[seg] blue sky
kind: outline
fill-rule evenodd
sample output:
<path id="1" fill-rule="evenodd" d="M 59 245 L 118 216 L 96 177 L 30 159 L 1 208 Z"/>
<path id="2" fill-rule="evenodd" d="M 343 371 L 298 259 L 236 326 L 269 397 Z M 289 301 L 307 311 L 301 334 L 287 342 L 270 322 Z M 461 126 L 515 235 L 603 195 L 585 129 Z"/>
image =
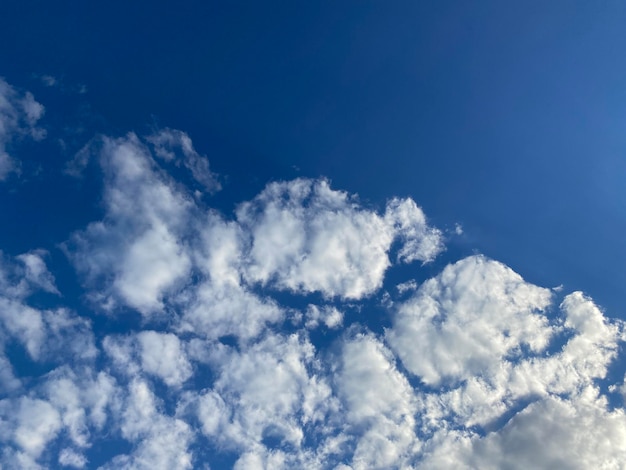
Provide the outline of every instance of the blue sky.
<path id="1" fill-rule="evenodd" d="M 0 417 L 1 465 L 11 468 L 502 468 L 505 464 L 528 468 L 591 468 L 625 461 L 624 319 L 626 178 L 626 64 L 624 60 L 626 7 L 618 2 L 482 2 L 470 6 L 460 2 L 227 3 L 108 2 L 103 5 L 7 1 L 0 22 L 0 150 Z"/>

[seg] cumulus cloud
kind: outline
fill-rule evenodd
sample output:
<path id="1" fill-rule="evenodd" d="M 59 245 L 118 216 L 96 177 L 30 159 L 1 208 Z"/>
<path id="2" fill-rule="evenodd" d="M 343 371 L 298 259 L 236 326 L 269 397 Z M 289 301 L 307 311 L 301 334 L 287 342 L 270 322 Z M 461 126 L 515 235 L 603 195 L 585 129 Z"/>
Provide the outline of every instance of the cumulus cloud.
<path id="1" fill-rule="evenodd" d="M 347 431 L 354 441 L 352 455 L 352 469 L 397 468 L 406 466 L 411 456 L 419 450 L 420 444 L 415 434 L 416 401 L 412 389 L 407 380 L 397 369 L 391 352 L 371 334 L 361 334 L 344 342 L 335 378 L 338 394 L 345 408 L 345 422 L 348 426 Z"/>
<path id="2" fill-rule="evenodd" d="M 224 336 L 233 335 L 245 340 L 259 336 L 266 324 L 281 322 L 285 316 L 285 310 L 270 298 L 258 295 L 242 282 L 241 268 L 243 261 L 243 232 L 240 226 L 232 221 L 227 221 L 216 213 L 211 212 L 205 217 L 200 218 L 196 247 L 193 257 L 198 272 L 201 276 L 195 286 L 185 291 L 178 299 L 179 304 L 178 309 L 183 311 L 178 326 L 179 331 L 214 339 Z"/>
<path id="3" fill-rule="evenodd" d="M 327 180 L 296 179 L 292 181 L 271 183 L 253 200 L 240 205 L 237 211 L 237 220 L 251 236 L 249 253 L 243 276 L 249 281 L 301 293 L 320 292 L 328 297 L 342 297 L 348 299 L 359 299 L 372 293 L 381 287 L 385 271 L 390 265 L 388 253 L 395 238 L 402 243 L 397 258 L 405 262 L 417 260 L 431 261 L 442 248 L 440 232 L 427 226 L 423 213 L 411 199 L 393 199 L 388 204 L 384 216 L 363 208 L 345 192 L 331 189 Z"/>
<path id="4" fill-rule="evenodd" d="M 610 410 L 607 397 L 602 395 L 596 381 L 606 377 L 608 366 L 616 356 L 619 342 L 623 339 L 623 324 L 608 321 L 590 299 L 578 292 L 566 296 L 560 306 L 560 312 L 549 312 L 551 292 L 526 283 L 520 276 L 501 264 L 481 257 L 472 257 L 447 267 L 439 276 L 424 283 L 411 299 L 395 307 L 393 327 L 388 330 L 386 337 L 408 370 L 429 386 L 416 394 L 421 434 L 426 437 L 423 456 L 418 460 L 420 468 L 614 468 L 623 458 L 624 409 Z M 559 341 L 560 348 L 550 347 L 552 341 Z M 566 448 L 575 448 L 576 452 L 562 452 Z M 408 337 L 414 340 L 409 349 Z"/>
<path id="5" fill-rule="evenodd" d="M 165 470 L 173 468 L 185 469 L 192 468 L 192 456 L 187 449 L 193 436 L 190 427 L 183 421 L 161 413 L 159 400 L 144 381 L 134 379 L 130 385 L 122 413 L 122 422 L 120 428 L 123 437 L 136 444 L 132 454 L 126 454 L 115 457 L 106 468 L 122 468 L 161 469 Z"/>
<path id="6" fill-rule="evenodd" d="M 393 319 L 393 327 L 387 330 L 386 337 L 391 346 L 401 359 L 406 368 L 428 385 L 438 385 L 443 381 L 454 381 L 480 374 L 493 373 L 499 368 L 502 361 L 519 353 L 523 345 L 535 353 L 542 351 L 548 344 L 553 331 L 546 318 L 539 313 L 550 305 L 552 295 L 550 291 L 524 282 L 522 278 L 504 265 L 479 256 L 475 256 L 446 267 L 440 275 L 425 282 L 411 299 L 399 305 Z"/>
<path id="7" fill-rule="evenodd" d="M 513 416 L 502 429 L 482 437 L 454 431 L 439 437 L 436 444 L 421 463 L 420 468 L 438 469 L 451 468 L 508 468 L 515 469 L 538 468 L 565 468 L 572 469 L 605 468 L 620 468 L 626 458 L 626 419 L 623 409 L 609 410 L 605 399 L 599 397 L 596 389 L 589 387 L 582 390 L 577 396 L 567 399 L 551 396 L 534 402 Z"/>
<path id="8" fill-rule="evenodd" d="M 365 300 L 383 286 L 387 269 L 395 263 L 428 262 L 444 249 L 442 233 L 428 224 L 421 209 L 410 199 L 390 199 L 383 213 L 363 207 L 354 196 L 331 188 L 328 181 L 303 179 L 269 184 L 258 196 L 237 206 L 233 219 L 199 204 L 187 190 L 164 174 L 145 144 L 133 135 L 105 141 L 100 159 L 105 173 L 105 218 L 76 234 L 67 247 L 74 262 L 104 307 L 126 306 L 140 311 L 149 323 L 156 311 L 170 311 L 169 332 L 145 331 L 105 337 L 102 345 L 118 378 L 130 387 L 117 417 L 122 437 L 133 443 L 133 451 L 115 458 L 110 465 L 124 468 L 157 462 L 184 467 L 193 465 L 193 443 L 202 438 L 220 450 L 235 456 L 235 468 L 336 468 L 486 468 L 519 451 L 515 440 L 540 425 L 542 432 L 554 432 L 565 446 L 579 439 L 569 429 L 548 430 L 563 423 L 610 422 L 616 431 L 608 444 L 590 442 L 580 463 L 614 462 L 620 455 L 621 409 L 610 409 L 596 382 L 604 377 L 623 337 L 622 323 L 608 321 L 594 303 L 579 292 L 568 295 L 555 306 L 555 291 L 532 285 L 505 265 L 481 256 L 472 256 L 446 266 L 440 274 L 419 284 L 413 279 L 396 285 L 401 300 L 382 303 L 392 322 L 380 337 L 363 327 L 350 327 L 329 351 L 317 351 L 307 334 L 321 325 L 333 330 L 344 325 L 342 306 L 333 300 Z M 171 145 L 185 146 L 185 135 L 168 131 L 151 142 L 159 159 L 185 159 L 168 150 Z M 296 296 L 320 293 L 323 304 L 309 302 L 300 310 L 280 305 L 280 290 Z M 570 462 L 568 458 L 546 449 L 521 462 L 538 467 Z M 177 413 L 168 415 L 153 389 L 161 381 L 170 388 Z M 207 388 L 193 391 L 194 372 L 209 367 L 212 380 Z M 294 334 L 273 332 L 292 314 Z M 31 274 L 31 282 L 45 289 L 44 277 Z M 541 441 L 529 439 L 525 452 Z M 174 446 L 162 440 L 161 434 L 177 442 Z M 599 450 L 604 460 L 591 458 Z"/>
<path id="9" fill-rule="evenodd" d="M 305 318 L 305 326 L 308 328 L 315 328 L 322 324 L 331 329 L 339 328 L 342 324 L 343 320 L 343 312 L 333 306 L 326 305 L 317 307 L 319 306 L 310 303 L 307 307 Z"/>
<path id="10" fill-rule="evenodd" d="M 16 423 L 13 439 L 14 443 L 24 452 L 31 457 L 36 458 L 42 453 L 47 443 L 51 440 L 55 438 L 61 426 L 61 420 L 58 411 L 47 402 L 39 399 L 32 399 L 24 397 L 18 403 L 18 408 L 14 418 Z"/>
<path id="11" fill-rule="evenodd" d="M 58 461 L 60 465 L 67 467 L 79 468 L 83 468 L 87 465 L 87 460 L 84 455 L 81 454 L 70 448 L 65 448 L 60 452 Z"/>
<path id="12" fill-rule="evenodd" d="M 109 336 L 104 339 L 103 346 L 109 356 L 120 370 L 133 376 L 142 373 L 157 377 L 163 381 L 167 386 L 180 387 L 192 374 L 192 367 L 188 360 L 182 344 L 176 335 L 169 333 L 162 333 L 148 330 L 144 330 L 136 334 L 128 336 Z"/>
<path id="13" fill-rule="evenodd" d="M 298 335 L 283 336 L 271 334 L 240 352 L 226 346 L 211 350 L 211 360 L 218 376 L 212 389 L 197 397 L 197 411 L 202 427 L 203 433 L 227 448 L 239 450 L 243 456 L 267 446 L 281 448 L 286 445 L 296 449 L 303 445 L 305 431 L 310 427 L 321 426 L 329 412 L 337 405 L 331 396 L 331 389 L 321 372 L 320 365 L 315 355 L 315 350 L 309 341 Z"/>
<path id="14" fill-rule="evenodd" d="M 89 320 L 65 306 L 42 249 L 0 258 L 0 433 L 2 468 L 88 467 L 103 456 L 93 445 L 109 438 L 126 442 L 108 454 L 101 468 L 199 468 L 223 457 L 235 468 L 336 468 L 340 469 L 437 468 L 617 468 L 626 458 L 626 423 L 622 401 L 623 377 L 614 379 L 609 373 L 625 338 L 623 322 L 607 318 L 593 301 L 580 292 L 566 294 L 531 284 L 504 264 L 476 255 L 448 264 L 440 273 L 425 281 L 419 269 L 444 250 L 442 233 L 431 225 L 412 199 L 391 198 L 381 211 L 361 204 L 356 196 L 332 188 L 326 179 L 302 179 L 270 183 L 257 196 L 236 206 L 233 214 L 221 213 L 193 195 L 195 183 L 181 184 L 163 169 L 168 162 L 183 166 L 208 193 L 219 189 L 218 181 L 184 132 L 166 129 L 144 139 L 132 134 L 119 138 L 101 137 L 97 154 L 105 182 L 101 217 L 73 234 L 63 247 L 88 292 L 89 316 L 102 309 L 111 316 Z M 408 280 L 385 278 L 390 267 L 413 262 Z M 129 308 L 141 314 L 141 323 L 129 330 L 124 314 Z M 35 377 L 25 373 L 24 361 L 34 362 L 42 373 Z"/>
<path id="15" fill-rule="evenodd" d="M 35 251 L 20 255 L 13 259 L 0 256 L 0 350 L 4 350 L 9 343 L 14 342 L 20 343 L 32 360 L 36 361 L 61 360 L 71 358 L 75 360 L 92 360 L 97 354 L 90 321 L 65 308 L 40 309 L 29 305 L 28 299 L 33 293 L 42 291 L 58 295 L 58 291 L 54 283 L 54 278 L 48 270 L 42 257 L 43 251 Z M 9 384 L 16 385 L 11 368 L 7 368 L 5 372 Z"/>
<path id="16" fill-rule="evenodd" d="M 22 93 L 0 78 L 0 181 L 5 180 L 10 172 L 19 171 L 19 161 L 9 153 L 9 147 L 15 140 L 26 137 L 39 140 L 45 137 L 45 131 L 35 126 L 44 113 L 44 107 L 34 99 L 33 95 L 29 92 Z"/>
<path id="17" fill-rule="evenodd" d="M 67 252 L 80 273 L 84 275 L 88 286 L 99 286 L 93 294 L 94 299 L 106 308 L 111 309 L 120 304 L 129 306 L 146 315 L 163 311 L 163 297 L 180 283 L 184 282 L 191 265 L 187 251 L 181 238 L 189 219 L 190 202 L 158 171 L 147 149 L 133 133 L 123 138 L 117 139 L 104 138 L 100 161 L 105 174 L 105 220 L 92 223 L 83 231 L 75 233 L 66 247 Z"/>

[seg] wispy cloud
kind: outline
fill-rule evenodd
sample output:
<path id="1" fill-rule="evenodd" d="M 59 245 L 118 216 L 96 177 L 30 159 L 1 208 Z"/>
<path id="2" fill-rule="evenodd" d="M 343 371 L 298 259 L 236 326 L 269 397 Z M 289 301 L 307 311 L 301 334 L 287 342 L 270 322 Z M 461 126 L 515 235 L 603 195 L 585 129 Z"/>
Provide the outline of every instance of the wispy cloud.
<path id="1" fill-rule="evenodd" d="M 30 92 L 20 92 L 0 77 L 0 181 L 4 181 L 11 172 L 18 172 L 20 168 L 19 159 L 10 153 L 10 147 L 20 139 L 25 138 L 40 140 L 44 138 L 46 134 L 44 129 L 37 127 L 37 123 L 44 114 L 44 107 L 36 101 Z"/>

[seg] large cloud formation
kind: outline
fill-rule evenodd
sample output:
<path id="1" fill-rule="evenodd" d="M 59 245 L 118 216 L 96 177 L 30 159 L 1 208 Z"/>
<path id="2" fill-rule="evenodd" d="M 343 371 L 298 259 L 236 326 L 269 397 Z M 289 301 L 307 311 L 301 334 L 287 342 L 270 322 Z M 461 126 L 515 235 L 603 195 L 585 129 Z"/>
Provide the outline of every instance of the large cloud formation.
<path id="1" fill-rule="evenodd" d="M 197 195 L 197 184 L 208 194 L 220 190 L 219 179 L 185 133 L 168 129 L 150 136 L 100 137 L 97 153 L 104 185 L 102 218 L 69 235 L 63 247 L 85 288 L 87 315 L 68 309 L 46 262 L 49 255 L 44 249 L 0 257 L 0 461 L 2 468 L 234 468 L 238 469 L 541 468 L 622 468 L 626 459 L 626 422 L 623 378 L 610 373 L 625 338 L 623 322 L 609 318 L 581 292 L 565 294 L 530 284 L 504 264 L 479 255 L 452 262 L 437 275 L 418 286 L 414 280 L 390 286 L 385 274 L 393 264 L 430 263 L 444 248 L 444 233 L 429 225 L 421 209 L 410 199 L 391 198 L 381 210 L 361 204 L 356 196 L 334 189 L 326 178 L 271 182 L 252 200 L 240 203 L 231 215 L 207 207 Z M 384 307 L 386 329 L 381 332 L 380 319 L 350 314 L 373 302 Z M 177 161 L 189 171 L 189 181 L 175 181 L 162 165 Z M 124 322 L 135 313 L 141 322 Z"/>

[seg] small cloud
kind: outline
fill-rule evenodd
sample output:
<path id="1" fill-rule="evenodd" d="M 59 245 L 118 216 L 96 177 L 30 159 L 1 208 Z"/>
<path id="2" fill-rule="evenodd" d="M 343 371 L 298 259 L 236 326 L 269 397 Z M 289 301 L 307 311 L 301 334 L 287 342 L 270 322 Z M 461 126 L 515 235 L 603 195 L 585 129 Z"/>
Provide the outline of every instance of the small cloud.
<path id="1" fill-rule="evenodd" d="M 418 286 L 418 283 L 413 279 L 408 281 L 401 283 L 396 286 L 396 288 L 401 295 L 407 292 L 410 292 L 416 290 Z"/>
<path id="2" fill-rule="evenodd" d="M 306 314 L 306 319 L 305 324 L 306 328 L 313 329 L 318 327 L 321 323 L 330 329 L 334 329 L 338 328 L 342 325 L 344 314 L 333 306 L 323 306 L 321 307 L 311 304 L 307 307 Z"/>
<path id="3" fill-rule="evenodd" d="M 50 75 L 44 75 L 40 76 L 40 79 L 43 84 L 48 87 L 53 87 L 58 85 L 59 81 L 54 77 Z"/>
<path id="4" fill-rule="evenodd" d="M 36 125 L 43 115 L 45 110 L 43 105 L 36 101 L 30 92 L 21 93 L 6 82 L 0 77 L 0 181 L 5 180 L 11 172 L 20 173 L 20 161 L 8 151 L 10 145 L 23 138 L 30 138 L 36 141 L 43 139 L 46 135 L 46 131 Z"/>
<path id="5" fill-rule="evenodd" d="M 86 458 L 83 454 L 79 453 L 74 450 L 70 448 L 64 448 L 59 454 L 59 464 L 66 467 L 80 468 L 84 468 L 88 462 Z"/>

